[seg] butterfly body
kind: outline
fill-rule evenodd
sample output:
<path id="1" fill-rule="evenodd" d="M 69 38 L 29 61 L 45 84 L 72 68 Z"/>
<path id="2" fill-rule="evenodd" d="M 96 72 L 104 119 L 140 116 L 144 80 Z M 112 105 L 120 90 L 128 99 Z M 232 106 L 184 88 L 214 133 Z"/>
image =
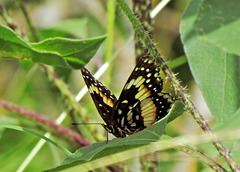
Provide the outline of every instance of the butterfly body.
<path id="1" fill-rule="evenodd" d="M 99 113 L 105 122 L 103 126 L 107 131 L 117 137 L 126 137 L 126 135 L 130 135 L 142 130 L 167 115 L 167 114 L 170 109 L 173 102 L 173 98 L 167 93 L 162 92 L 163 86 L 163 81 L 160 76 L 160 69 L 156 63 L 155 63 L 154 59 L 148 56 L 145 56 L 139 60 L 137 64 L 132 73 L 127 81 L 118 100 L 101 82 L 100 82 L 94 78 L 86 68 L 82 68 L 82 74 L 90 93 Z"/>

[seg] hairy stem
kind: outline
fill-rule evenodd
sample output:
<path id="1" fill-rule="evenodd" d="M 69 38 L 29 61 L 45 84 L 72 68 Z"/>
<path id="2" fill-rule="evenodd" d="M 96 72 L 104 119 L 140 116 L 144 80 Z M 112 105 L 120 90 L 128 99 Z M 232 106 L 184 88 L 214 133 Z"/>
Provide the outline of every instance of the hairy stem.
<path id="1" fill-rule="evenodd" d="M 199 160 L 203 162 L 205 164 L 211 168 L 215 171 L 220 172 L 227 172 L 227 170 L 222 167 L 222 166 L 205 155 L 193 148 L 189 146 L 178 146 L 173 148 L 176 149 L 187 154 L 192 157 L 194 157 Z"/>
<path id="2" fill-rule="evenodd" d="M 163 71 L 170 81 L 174 87 L 181 100 L 185 103 L 194 119 L 203 130 L 211 136 L 215 136 L 212 130 L 205 119 L 203 117 L 185 92 L 183 88 L 180 84 L 180 83 L 174 75 L 173 73 L 167 65 L 167 64 L 163 59 L 157 50 L 152 40 L 149 36 L 147 32 L 145 32 L 140 22 L 135 16 L 124 0 L 116 0 L 121 8 L 127 16 L 132 24 L 135 31 L 140 37 L 141 40 L 144 46 L 147 47 L 151 55 L 157 60 L 158 60 L 161 66 Z M 234 171 L 240 171 L 240 169 L 237 164 L 233 159 L 221 142 L 215 137 L 215 139 L 213 142 L 214 145 L 220 154 L 224 157 L 230 168 Z"/>

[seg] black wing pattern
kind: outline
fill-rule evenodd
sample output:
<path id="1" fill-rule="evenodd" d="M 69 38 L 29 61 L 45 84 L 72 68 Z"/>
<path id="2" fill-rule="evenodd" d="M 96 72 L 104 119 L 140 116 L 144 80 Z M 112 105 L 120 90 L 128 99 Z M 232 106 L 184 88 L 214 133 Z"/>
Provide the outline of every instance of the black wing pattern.
<path id="1" fill-rule="evenodd" d="M 173 102 L 173 98 L 167 93 L 162 92 L 163 86 L 163 81 L 159 75 L 161 70 L 155 62 L 155 60 L 150 56 L 145 56 L 139 60 L 137 64 L 132 73 L 127 81 L 119 98 L 116 105 L 114 107 L 114 116 L 113 120 L 116 121 L 116 125 L 124 132 L 129 135 L 139 131 L 154 123 L 168 114 Z"/>
<path id="2" fill-rule="evenodd" d="M 113 108 L 117 101 L 117 97 L 116 99 L 115 95 L 111 94 L 110 90 L 109 90 L 100 82 L 93 77 L 89 71 L 85 68 L 84 67 L 81 71 L 86 84 L 88 88 L 92 98 L 99 113 L 107 125 L 108 124 L 113 120 Z"/>
<path id="3" fill-rule="evenodd" d="M 85 68 L 82 69 L 82 73 L 83 77 L 98 111 L 105 122 L 107 124 L 102 126 L 109 132 L 118 137 L 125 137 L 126 134 L 130 135 L 139 131 L 154 123 L 168 114 L 173 102 L 173 98 L 167 93 L 162 92 L 163 86 L 163 81 L 159 75 L 161 70 L 155 62 L 155 60 L 150 56 L 145 56 L 139 60 L 137 64 L 129 78 L 126 83 L 118 100 L 117 100 L 115 96 L 111 94 L 109 90 L 93 77 L 87 69 Z"/>

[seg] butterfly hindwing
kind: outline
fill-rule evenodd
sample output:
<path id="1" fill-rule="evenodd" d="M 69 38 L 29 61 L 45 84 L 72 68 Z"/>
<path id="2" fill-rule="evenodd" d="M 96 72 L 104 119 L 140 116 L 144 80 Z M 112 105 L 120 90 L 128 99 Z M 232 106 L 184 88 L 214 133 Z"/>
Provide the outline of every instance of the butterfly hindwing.
<path id="1" fill-rule="evenodd" d="M 167 93 L 162 93 L 163 85 L 163 81 L 159 75 L 161 70 L 159 66 L 155 63 L 154 59 L 149 56 L 145 56 L 139 60 L 137 64 L 129 78 L 126 83 L 114 109 L 114 120 L 119 128 L 124 131 L 128 134 L 132 134 L 145 128 L 160 119 L 167 115 L 173 101 L 172 97 Z"/>
<path id="2" fill-rule="evenodd" d="M 114 105 L 117 101 L 117 97 L 116 99 L 115 95 L 111 94 L 110 90 L 109 90 L 100 82 L 93 77 L 89 71 L 85 68 L 84 67 L 81 71 L 86 84 L 88 88 L 92 98 L 99 113 L 107 125 L 112 123 L 113 115 L 113 109 Z"/>

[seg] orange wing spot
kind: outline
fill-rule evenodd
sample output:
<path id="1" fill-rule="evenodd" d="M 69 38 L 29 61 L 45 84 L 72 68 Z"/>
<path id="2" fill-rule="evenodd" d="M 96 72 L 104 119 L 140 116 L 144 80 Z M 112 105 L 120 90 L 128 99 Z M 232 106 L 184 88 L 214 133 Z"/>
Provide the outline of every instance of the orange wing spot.
<path id="1" fill-rule="evenodd" d="M 97 87 L 92 84 L 91 85 L 92 90 L 96 92 L 98 95 L 99 93 L 99 91 Z"/>
<path id="2" fill-rule="evenodd" d="M 113 103 L 111 99 L 109 97 L 107 103 L 107 104 L 112 107 L 113 107 Z"/>
<path id="3" fill-rule="evenodd" d="M 100 96 L 103 98 L 105 95 L 104 96 L 102 92 L 99 92 Z"/>
<path id="4" fill-rule="evenodd" d="M 103 102 L 106 104 L 108 104 L 108 99 L 107 101 L 108 98 L 104 95 L 101 97 L 103 98 Z"/>

